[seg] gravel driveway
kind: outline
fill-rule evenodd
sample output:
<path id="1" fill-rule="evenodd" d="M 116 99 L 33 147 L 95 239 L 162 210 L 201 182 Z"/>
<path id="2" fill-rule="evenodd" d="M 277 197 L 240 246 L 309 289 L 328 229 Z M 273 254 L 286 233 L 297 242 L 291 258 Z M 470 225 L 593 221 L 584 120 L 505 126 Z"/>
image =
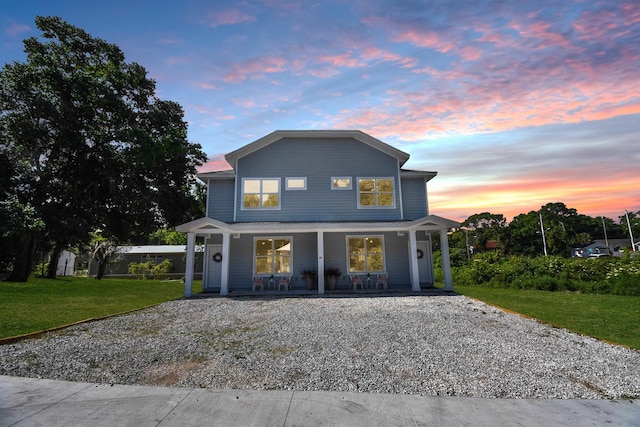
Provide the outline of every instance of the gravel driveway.
<path id="1" fill-rule="evenodd" d="M 131 314 L 79 325 L 33 339 L 0 346 L 0 374 L 104 383 L 139 384 L 221 388 L 319 390 L 510 398 L 640 398 L 640 352 L 575 334 L 511 314 L 463 296 L 394 296 L 386 297 L 263 298 L 223 298 L 179 300 Z"/>

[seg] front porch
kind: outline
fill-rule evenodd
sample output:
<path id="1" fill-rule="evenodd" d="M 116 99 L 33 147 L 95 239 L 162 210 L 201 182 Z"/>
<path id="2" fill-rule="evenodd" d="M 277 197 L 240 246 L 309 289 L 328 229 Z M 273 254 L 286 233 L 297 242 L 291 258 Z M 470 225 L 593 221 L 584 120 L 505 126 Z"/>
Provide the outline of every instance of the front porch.
<path id="1" fill-rule="evenodd" d="M 220 295 L 219 290 L 208 290 L 192 295 L 191 298 L 237 297 L 274 298 L 319 297 L 346 297 L 350 298 L 367 297 L 419 296 L 438 296 L 455 295 L 454 291 L 436 287 L 421 288 L 421 291 L 412 291 L 409 284 L 401 285 L 391 286 L 386 290 L 377 290 L 373 289 L 355 290 L 343 287 L 325 291 L 321 296 L 317 290 L 295 289 L 285 291 L 281 290 L 268 290 L 262 291 L 240 290 L 231 290 L 226 296 Z"/>
<path id="2" fill-rule="evenodd" d="M 355 292 L 347 274 L 360 274 L 364 280 L 368 269 L 374 275 L 384 272 L 389 275 L 388 290 L 362 289 L 356 292 L 421 292 L 423 288 L 433 285 L 433 267 L 431 253 L 431 239 L 433 234 L 439 236 L 442 256 L 445 290 L 452 291 L 447 232 L 450 227 L 458 226 L 455 222 L 432 215 L 415 221 L 326 223 L 226 223 L 205 217 L 177 227 L 178 231 L 187 232 L 187 272 L 185 276 L 185 297 L 191 297 L 194 266 L 193 250 L 197 236 L 204 236 L 207 249 L 204 259 L 204 287 L 206 291 L 217 291 L 221 296 L 242 294 L 266 294 L 266 290 L 252 290 L 251 281 L 255 275 L 264 276 L 271 274 L 277 276 L 289 275 L 291 282 L 289 289 L 274 292 L 281 295 L 284 291 L 302 294 L 324 294 L 328 292 Z M 324 273 L 326 269 L 337 267 L 343 272 L 336 290 L 328 289 Z M 304 287 L 300 273 L 311 268 L 317 272 L 315 289 Z M 267 244 L 267 250 L 261 249 L 263 244 Z M 366 248 L 372 242 L 372 248 Z"/>

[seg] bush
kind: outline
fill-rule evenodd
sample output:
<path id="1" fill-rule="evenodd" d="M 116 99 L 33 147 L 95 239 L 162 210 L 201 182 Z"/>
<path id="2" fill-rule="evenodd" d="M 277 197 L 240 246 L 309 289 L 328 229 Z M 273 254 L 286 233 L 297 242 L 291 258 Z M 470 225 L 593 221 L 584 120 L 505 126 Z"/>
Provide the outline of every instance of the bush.
<path id="1" fill-rule="evenodd" d="M 553 291 L 574 291 L 588 293 L 627 295 L 640 296 L 640 258 L 625 258 L 621 259 L 612 257 L 592 259 L 578 258 L 565 258 L 554 256 L 542 257 L 506 256 L 496 252 L 488 252 L 476 255 L 472 260 L 452 268 L 452 277 L 455 284 L 467 286 L 472 285 L 481 285 L 493 287 Z M 442 278 L 441 265 L 436 260 L 436 278 Z"/>
<path id="2" fill-rule="evenodd" d="M 128 267 L 129 273 L 134 275 L 138 278 L 143 279 L 161 279 L 166 278 L 167 273 L 171 272 L 172 264 L 169 259 L 165 259 L 157 265 L 151 261 L 139 263 L 130 263 Z"/>

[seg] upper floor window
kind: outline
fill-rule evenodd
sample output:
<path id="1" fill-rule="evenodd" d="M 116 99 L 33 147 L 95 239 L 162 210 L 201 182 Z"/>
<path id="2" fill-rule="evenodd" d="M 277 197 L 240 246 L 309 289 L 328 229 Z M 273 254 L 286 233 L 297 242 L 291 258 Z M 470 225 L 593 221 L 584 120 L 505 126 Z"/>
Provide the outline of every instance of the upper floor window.
<path id="1" fill-rule="evenodd" d="M 332 177 L 331 180 L 331 189 L 334 190 L 347 190 L 352 189 L 352 181 L 351 177 Z"/>
<path id="2" fill-rule="evenodd" d="M 289 190 L 306 190 L 307 188 L 307 182 L 306 177 L 287 177 L 286 180 L 286 189 Z"/>
<path id="3" fill-rule="evenodd" d="M 242 190 L 243 198 L 243 209 L 280 209 L 280 178 L 244 178 Z"/>
<path id="4" fill-rule="evenodd" d="M 394 200 L 394 182 L 393 178 L 358 178 L 358 206 L 366 208 L 371 207 L 392 207 L 395 205 Z"/>

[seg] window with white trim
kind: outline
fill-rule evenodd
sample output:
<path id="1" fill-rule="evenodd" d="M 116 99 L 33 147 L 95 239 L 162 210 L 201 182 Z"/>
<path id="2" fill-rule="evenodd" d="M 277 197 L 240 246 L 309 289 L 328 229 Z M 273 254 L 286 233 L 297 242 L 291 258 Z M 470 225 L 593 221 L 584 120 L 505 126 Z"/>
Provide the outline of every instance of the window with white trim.
<path id="1" fill-rule="evenodd" d="M 243 209 L 280 209 L 280 178 L 244 178 L 242 182 Z"/>
<path id="2" fill-rule="evenodd" d="M 307 178 L 305 177 L 287 177 L 286 180 L 286 189 L 289 190 L 306 190 L 307 188 Z"/>
<path id="3" fill-rule="evenodd" d="M 383 236 L 347 236 L 348 269 L 350 273 L 380 272 L 385 271 L 385 265 L 384 242 Z"/>
<path id="4" fill-rule="evenodd" d="M 254 240 L 254 273 L 257 275 L 267 275 L 290 274 L 292 262 L 292 237 L 256 237 Z"/>
<path id="5" fill-rule="evenodd" d="M 393 178 L 358 178 L 358 207 L 363 208 L 388 207 L 395 207 L 394 188 L 394 182 Z"/>
<path id="6" fill-rule="evenodd" d="M 331 189 L 334 190 L 348 190 L 352 189 L 352 181 L 351 177 L 332 177 L 331 180 Z"/>

